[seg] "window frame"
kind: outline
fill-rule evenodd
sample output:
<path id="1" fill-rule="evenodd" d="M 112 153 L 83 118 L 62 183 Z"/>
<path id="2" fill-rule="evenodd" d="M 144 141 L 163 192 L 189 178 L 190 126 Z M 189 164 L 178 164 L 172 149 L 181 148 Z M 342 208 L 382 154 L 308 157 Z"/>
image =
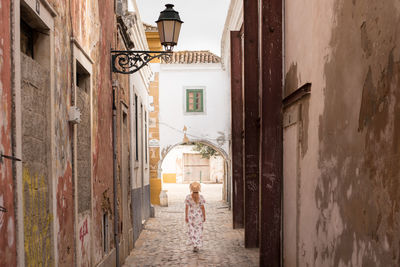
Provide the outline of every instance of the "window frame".
<path id="1" fill-rule="evenodd" d="M 184 114 L 187 115 L 202 115 L 206 114 L 206 87 L 204 86 L 186 86 L 183 88 L 184 94 L 183 92 L 184 98 Z M 201 96 L 200 101 L 201 109 L 195 110 L 189 110 L 189 93 L 191 93 L 192 92 L 200 92 Z"/>

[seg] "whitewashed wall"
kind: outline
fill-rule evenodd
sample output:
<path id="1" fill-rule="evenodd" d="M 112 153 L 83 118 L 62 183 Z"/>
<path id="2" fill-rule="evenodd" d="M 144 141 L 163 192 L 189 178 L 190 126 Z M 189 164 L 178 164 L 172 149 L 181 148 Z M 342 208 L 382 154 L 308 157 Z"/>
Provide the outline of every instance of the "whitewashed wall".
<path id="1" fill-rule="evenodd" d="M 230 86 L 228 76 L 219 63 L 217 64 L 160 64 L 160 145 L 162 156 L 173 146 L 187 141 L 186 137 L 191 141 L 207 141 L 223 152 L 230 159 L 229 147 L 231 126 Z M 205 88 L 204 97 L 204 102 L 205 112 L 202 114 L 185 114 L 185 87 L 196 87 Z M 186 129 L 186 136 L 184 130 L 184 129 Z"/>
<path id="2" fill-rule="evenodd" d="M 192 150 L 192 146 L 177 146 L 169 152 L 164 159 L 162 163 L 161 170 L 162 168 L 162 173 L 161 178 L 164 173 L 175 173 L 176 177 L 177 183 L 181 183 L 183 180 L 183 153 L 187 153 Z"/>
<path id="3" fill-rule="evenodd" d="M 162 174 L 167 173 L 176 173 L 176 179 L 177 183 L 182 183 L 184 179 L 184 172 L 183 174 L 184 163 L 183 154 L 199 154 L 197 151 L 193 150 L 194 146 L 180 145 L 173 148 L 165 157 L 162 163 L 161 170 L 162 168 Z M 225 162 L 223 156 L 214 156 L 210 158 L 209 172 L 210 174 L 209 182 L 214 182 L 223 183 L 225 176 Z"/>
<path id="4" fill-rule="evenodd" d="M 141 118 L 145 119 L 144 112 L 147 112 L 147 122 L 149 115 L 149 85 L 153 75 L 152 68 L 149 66 L 145 66 L 140 71 L 128 76 L 130 76 L 130 103 L 129 110 L 130 108 L 131 144 L 131 167 L 131 182 L 132 188 L 136 188 L 148 185 L 149 183 L 149 159 L 146 164 L 144 157 L 146 154 L 145 136 L 144 121 L 141 121 Z M 129 32 L 136 46 L 134 50 L 149 50 L 143 24 L 141 20 L 136 1 L 134 0 L 128 0 L 128 10 L 136 15 L 136 20 Z M 135 138 L 136 140 L 135 127 L 135 95 L 138 95 L 138 119 L 139 143 L 138 141 L 139 149 L 139 160 L 136 162 L 135 155 L 136 145 Z M 139 110 L 141 105 L 143 105 L 143 110 Z M 147 147 L 147 155 L 149 155 L 148 146 Z M 143 176 L 143 186 L 142 183 L 142 174 Z M 143 136 L 143 144 L 141 141 Z"/>

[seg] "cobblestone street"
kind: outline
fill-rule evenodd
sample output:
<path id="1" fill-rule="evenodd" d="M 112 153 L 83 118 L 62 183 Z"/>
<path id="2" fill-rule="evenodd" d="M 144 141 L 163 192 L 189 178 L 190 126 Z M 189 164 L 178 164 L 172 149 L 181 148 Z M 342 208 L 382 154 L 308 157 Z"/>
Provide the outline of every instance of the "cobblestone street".
<path id="1" fill-rule="evenodd" d="M 169 207 L 155 207 L 156 217 L 150 218 L 135 245 L 135 248 L 127 259 L 124 266 L 196 266 L 258 266 L 258 249 L 245 249 L 243 241 L 243 229 L 237 230 L 232 229 L 231 213 L 226 205 L 221 199 L 222 185 L 206 184 L 202 184 L 202 193 L 206 200 L 206 222 L 204 226 L 204 244 L 202 249 L 198 253 L 194 253 L 191 246 L 186 246 L 186 226 L 184 220 L 184 198 L 189 193 L 188 185 L 171 184 L 163 186 L 168 191 L 169 203 Z"/>

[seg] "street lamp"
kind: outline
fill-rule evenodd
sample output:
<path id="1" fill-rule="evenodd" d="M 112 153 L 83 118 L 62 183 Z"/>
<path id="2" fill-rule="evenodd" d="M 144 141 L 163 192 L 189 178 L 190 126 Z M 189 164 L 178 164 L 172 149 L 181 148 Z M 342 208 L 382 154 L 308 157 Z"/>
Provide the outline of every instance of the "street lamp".
<path id="1" fill-rule="evenodd" d="M 164 47 L 165 51 L 121 51 L 115 50 L 111 51 L 112 61 L 111 59 L 112 67 L 112 73 L 131 74 L 136 72 L 146 65 L 155 58 L 162 58 L 167 61 L 171 58 L 172 51 L 178 40 L 182 22 L 180 19 L 179 13 L 173 9 L 173 4 L 166 4 L 166 9 L 160 12 L 160 15 L 157 21 L 158 29 L 161 43 Z"/>
<path id="2" fill-rule="evenodd" d="M 181 27 L 182 22 L 180 19 L 179 13 L 173 9 L 174 5 L 170 4 L 166 4 L 166 9 L 160 13 L 159 19 L 156 21 L 158 28 L 161 43 L 164 47 L 166 51 L 172 51 L 173 47 L 177 44 Z"/>

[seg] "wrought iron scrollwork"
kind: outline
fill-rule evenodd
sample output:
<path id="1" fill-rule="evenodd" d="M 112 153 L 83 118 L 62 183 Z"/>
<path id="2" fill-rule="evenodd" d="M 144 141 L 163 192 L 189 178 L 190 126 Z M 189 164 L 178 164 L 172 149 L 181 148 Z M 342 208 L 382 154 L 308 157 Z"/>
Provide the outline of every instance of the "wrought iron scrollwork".
<path id="1" fill-rule="evenodd" d="M 158 51 L 117 51 L 113 50 L 115 51 L 111 51 L 112 57 L 112 71 L 116 73 L 127 74 L 131 74 L 136 72 L 148 64 L 152 60 L 156 58 L 160 58 L 166 62 L 170 61 L 172 57 L 172 52 Z"/>

